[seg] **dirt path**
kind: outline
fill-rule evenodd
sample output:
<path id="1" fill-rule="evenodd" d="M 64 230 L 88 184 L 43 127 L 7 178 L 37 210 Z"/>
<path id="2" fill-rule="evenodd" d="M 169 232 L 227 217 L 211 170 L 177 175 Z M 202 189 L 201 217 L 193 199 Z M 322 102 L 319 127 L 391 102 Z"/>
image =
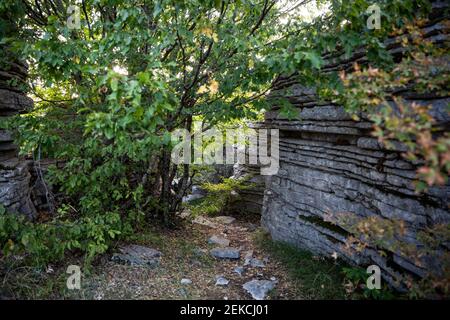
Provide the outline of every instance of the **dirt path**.
<path id="1" fill-rule="evenodd" d="M 242 286 L 247 282 L 253 280 L 269 280 L 275 284 L 275 288 L 268 293 L 267 299 L 293 299 L 298 298 L 286 272 L 281 264 L 273 259 L 269 253 L 265 252 L 256 245 L 255 236 L 260 231 L 257 225 L 257 221 L 251 221 L 240 218 L 229 224 L 223 223 L 212 218 L 204 219 L 195 223 L 187 220 L 185 228 L 170 232 L 139 235 L 133 243 L 150 247 L 161 251 L 162 255 L 159 265 L 154 268 L 124 265 L 118 264 L 106 259 L 96 268 L 95 274 L 84 279 L 80 298 L 97 299 L 252 299 L 252 297 Z M 235 260 L 213 258 L 209 251 L 219 245 L 208 243 L 208 239 L 213 235 L 230 241 L 229 246 L 240 250 L 240 258 Z M 230 282 L 226 285 L 216 285 L 216 278 L 221 275 Z M 245 261 L 249 262 L 250 253 L 253 259 L 253 267 L 250 263 L 244 267 Z M 236 266 L 244 269 L 241 275 L 235 271 Z M 188 284 L 182 284 L 182 278 L 186 282 L 192 282 Z"/>

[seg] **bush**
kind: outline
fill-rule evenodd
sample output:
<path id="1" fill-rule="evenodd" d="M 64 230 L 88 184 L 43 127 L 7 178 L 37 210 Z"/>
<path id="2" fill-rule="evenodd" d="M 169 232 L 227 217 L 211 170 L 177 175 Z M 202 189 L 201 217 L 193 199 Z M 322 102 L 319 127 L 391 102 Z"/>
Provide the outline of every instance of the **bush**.
<path id="1" fill-rule="evenodd" d="M 59 215 L 49 221 L 43 222 L 34 222 L 30 221 L 22 215 L 13 213 L 8 213 L 3 206 L 0 206 L 0 244 L 2 248 L 4 256 L 9 256 L 13 254 L 24 255 L 25 261 L 37 266 L 42 267 L 51 262 L 59 261 L 64 258 L 64 254 L 70 250 L 78 251 L 84 254 L 86 259 L 85 262 L 88 263 L 98 254 L 104 253 L 108 248 L 111 243 L 119 237 L 130 233 L 131 229 L 129 222 L 118 214 L 113 212 L 105 213 L 101 215 L 96 215 L 79 219 L 72 219 L 65 217 L 67 213 L 62 210 L 59 211 Z"/>

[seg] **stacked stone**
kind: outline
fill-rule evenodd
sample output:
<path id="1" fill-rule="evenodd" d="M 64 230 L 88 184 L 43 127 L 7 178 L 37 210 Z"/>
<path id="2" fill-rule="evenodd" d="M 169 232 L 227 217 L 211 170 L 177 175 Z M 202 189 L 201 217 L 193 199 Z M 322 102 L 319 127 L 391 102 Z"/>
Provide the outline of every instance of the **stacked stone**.
<path id="1" fill-rule="evenodd" d="M 344 226 L 331 224 L 327 219 L 328 214 L 352 213 L 362 218 L 376 215 L 389 220 L 401 219 L 405 221 L 407 232 L 402 241 L 418 245 L 417 233 L 438 223 L 450 223 L 449 200 L 450 186 L 436 187 L 421 195 L 415 193 L 414 182 L 418 163 L 406 161 L 401 154 L 406 149 L 399 143 L 394 150 L 388 150 L 371 136 L 371 124 L 362 114 L 362 120 L 354 121 L 341 106 L 319 100 L 313 88 L 306 88 L 297 82 L 295 76 L 279 78 L 271 98 L 285 96 L 300 112 L 299 120 L 291 121 L 280 116 L 276 104 L 266 115 L 265 126 L 280 129 L 280 171 L 269 179 L 266 187 L 262 215 L 262 224 L 276 240 L 283 241 L 328 257 L 337 255 L 353 265 L 379 265 L 386 280 L 398 288 L 402 287 L 395 281 L 401 273 L 409 273 L 422 277 L 432 266 L 421 267 L 395 252 L 390 252 L 386 258 L 374 248 L 367 248 L 362 251 L 344 249 L 344 244 L 350 235 Z M 410 102 L 433 106 L 432 113 L 440 128 L 449 128 L 450 118 L 446 108 L 450 101 L 449 97 L 439 97 L 431 95 L 422 95 L 406 90 L 401 95 Z M 448 24 L 442 6 L 448 5 L 441 2 L 435 2 L 431 22 L 423 28 L 425 37 L 439 46 L 448 40 Z M 324 55 L 327 62 L 322 72 L 349 70 L 354 63 L 365 64 L 366 58 L 363 49 L 347 59 L 337 53 Z M 403 54 L 397 38 L 387 41 L 387 47 L 396 56 Z M 449 60 L 443 60 L 443 64 L 449 65 Z"/>
<path id="2" fill-rule="evenodd" d="M 14 143 L 11 133 L 3 129 L 0 129 L 0 202 L 8 211 L 20 213 L 24 214 L 31 218 L 35 216 L 36 212 L 30 198 L 30 174 L 28 170 L 29 163 L 18 158 L 18 148 Z M 0 120 L 4 120 L 7 117 L 22 113 L 32 108 L 33 101 L 25 95 L 20 85 L 25 81 L 27 74 L 27 66 L 24 64 L 13 59 L 4 48 L 0 47 L 4 61 L 0 64 Z"/>

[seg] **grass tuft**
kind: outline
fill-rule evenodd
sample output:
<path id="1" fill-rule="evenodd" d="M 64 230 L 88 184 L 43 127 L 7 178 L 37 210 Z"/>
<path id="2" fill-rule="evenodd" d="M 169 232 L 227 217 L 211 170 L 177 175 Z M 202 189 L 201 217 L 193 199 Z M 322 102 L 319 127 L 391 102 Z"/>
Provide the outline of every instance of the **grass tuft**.
<path id="1" fill-rule="evenodd" d="M 296 283 L 299 298 L 304 299 L 346 299 L 345 289 L 343 285 L 344 281 L 344 276 L 342 272 L 343 265 L 339 263 L 322 257 L 318 257 L 307 251 L 301 250 L 293 246 L 286 243 L 272 241 L 268 235 L 263 232 L 256 233 L 255 243 L 263 249 L 270 253 L 273 258 L 279 261 L 287 270 L 292 279 Z"/>

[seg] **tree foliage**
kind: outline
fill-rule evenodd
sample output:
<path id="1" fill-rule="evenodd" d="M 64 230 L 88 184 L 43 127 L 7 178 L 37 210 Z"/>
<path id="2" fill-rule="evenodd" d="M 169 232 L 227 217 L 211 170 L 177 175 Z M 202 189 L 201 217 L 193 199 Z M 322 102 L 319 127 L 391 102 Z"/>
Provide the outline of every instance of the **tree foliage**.
<path id="1" fill-rule="evenodd" d="M 170 163 L 171 131 L 182 128 L 192 131 L 193 120 L 202 120 L 206 128 L 238 119 L 255 119 L 268 107 L 265 97 L 279 75 L 294 74 L 302 85 L 315 87 L 322 98 L 342 103 L 347 111 L 356 115 L 365 112 L 375 124 L 375 134 L 384 142 L 401 140 L 409 148 L 408 159 L 424 161 L 419 175 L 429 186 L 445 182 L 449 172 L 448 133 L 438 136 L 427 108 L 407 105 L 389 93 L 392 88 L 413 84 L 418 89 L 437 91 L 448 90 L 448 72 L 442 69 L 437 78 L 430 70 L 444 54 L 423 44 L 424 50 L 410 53 L 398 67 L 385 45 L 385 40 L 397 31 L 410 27 L 414 19 L 425 17 L 430 10 L 430 2 L 423 0 L 378 0 L 383 22 L 378 30 L 368 29 L 366 9 L 376 2 L 367 0 L 340 1 L 210 0 L 129 0 L 81 0 L 80 5 L 80 26 L 75 28 L 66 22 L 74 17 L 67 1 L 42 0 L 6 1 L 0 3 L 1 46 L 30 64 L 28 91 L 35 101 L 35 108 L 29 114 L 12 119 L 6 127 L 16 130 L 22 152 L 35 158 L 50 157 L 64 162 L 63 168 L 51 168 L 48 180 L 63 196 L 57 213 L 41 227 L 47 231 L 34 231 L 31 223 L 16 223 L 1 212 L 0 239 L 6 251 L 34 243 L 41 264 L 63 254 L 65 250 L 79 249 L 91 257 L 106 250 L 111 242 L 130 233 L 142 223 L 159 219 L 170 225 L 191 182 L 190 165 L 181 166 Z M 345 59 L 362 50 L 367 57 L 366 65 L 356 67 L 346 73 L 321 71 L 331 53 Z M 300 19 L 295 10 L 310 2 L 329 7 L 311 21 Z M 40 243 L 58 243 L 51 256 L 42 254 Z M 404 112 L 400 117 L 393 112 L 389 99 L 394 99 Z M 288 103 L 283 103 L 282 113 L 292 116 L 296 114 Z M 431 88 L 427 80 L 433 79 Z"/>

